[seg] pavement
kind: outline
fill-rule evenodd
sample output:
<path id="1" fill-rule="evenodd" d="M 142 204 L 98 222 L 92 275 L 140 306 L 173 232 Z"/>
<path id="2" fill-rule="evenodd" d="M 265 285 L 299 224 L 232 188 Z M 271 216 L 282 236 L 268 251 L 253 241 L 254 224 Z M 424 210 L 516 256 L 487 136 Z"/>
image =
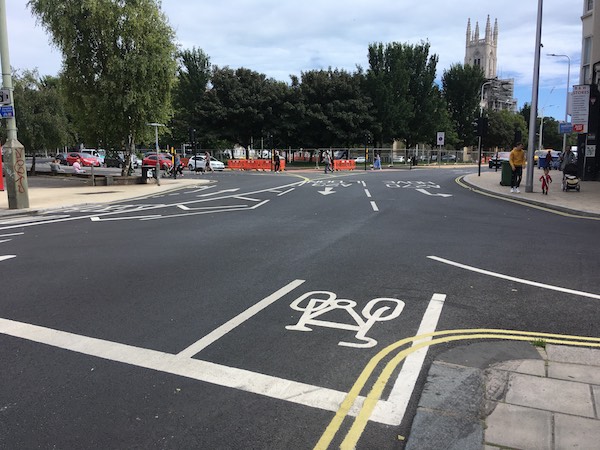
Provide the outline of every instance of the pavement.
<path id="1" fill-rule="evenodd" d="M 544 340 L 517 341 L 499 339 L 494 341 L 478 342 L 456 347 L 438 356 L 431 366 L 405 446 L 406 450 L 453 449 L 459 450 L 526 449 L 600 449 L 600 348 L 549 343 Z M 211 182 L 211 175 L 186 175 L 182 179 L 161 179 L 160 187 L 151 179 L 148 184 L 130 185 L 93 186 L 89 178 L 40 175 L 28 178 L 29 209 L 9 210 L 7 194 L 0 194 L 0 220 L 4 217 L 84 204 L 120 202 Z M 535 168 L 533 192 L 526 192 L 525 186 L 521 186 L 521 193 L 510 193 L 510 187 L 500 185 L 501 173 L 486 170 L 461 177 L 460 183 L 468 189 L 527 207 L 543 208 L 560 214 L 567 214 L 583 220 L 600 220 L 600 182 L 581 182 L 581 191 L 562 192 L 561 188 L 562 172 L 552 171 L 553 180 L 548 195 L 542 194 L 539 179 L 542 172 Z"/>

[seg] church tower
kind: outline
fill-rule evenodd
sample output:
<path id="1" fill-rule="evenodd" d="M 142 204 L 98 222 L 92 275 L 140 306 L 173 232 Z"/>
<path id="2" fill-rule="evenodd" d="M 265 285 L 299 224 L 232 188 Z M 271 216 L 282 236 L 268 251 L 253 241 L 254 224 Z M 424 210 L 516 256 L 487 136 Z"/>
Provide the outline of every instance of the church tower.
<path id="1" fill-rule="evenodd" d="M 466 40 L 465 65 L 473 65 L 481 67 L 486 79 L 497 78 L 497 55 L 498 33 L 498 24 L 496 19 L 494 24 L 493 31 L 490 22 L 490 18 L 488 14 L 484 38 L 480 39 L 479 25 L 477 21 L 475 27 L 475 31 L 471 34 L 471 24 L 470 19 L 468 19 L 466 35 Z"/>

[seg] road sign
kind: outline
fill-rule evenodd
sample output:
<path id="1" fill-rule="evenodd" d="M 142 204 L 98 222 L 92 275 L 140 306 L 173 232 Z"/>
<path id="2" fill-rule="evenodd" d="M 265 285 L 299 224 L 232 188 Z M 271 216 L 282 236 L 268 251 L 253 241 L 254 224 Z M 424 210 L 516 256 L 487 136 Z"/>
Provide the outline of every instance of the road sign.
<path id="1" fill-rule="evenodd" d="M 567 134 L 572 132 L 573 131 L 573 127 L 572 123 L 565 122 L 561 122 L 559 125 L 559 133 L 562 134 Z"/>
<path id="2" fill-rule="evenodd" d="M 14 110 L 12 106 L 0 106 L 0 117 L 5 118 L 10 118 L 14 117 Z"/>
<path id="3" fill-rule="evenodd" d="M 572 122 L 573 132 L 582 133 L 587 133 L 588 127 L 590 92 L 590 85 L 573 85 L 572 100 Z"/>
<path id="4" fill-rule="evenodd" d="M 445 132 L 437 132 L 437 145 L 443 146 L 444 144 L 445 136 Z"/>
<path id="5" fill-rule="evenodd" d="M 10 93 L 8 89 L 0 89 L 0 105 L 8 105 L 11 103 L 10 98 Z"/>

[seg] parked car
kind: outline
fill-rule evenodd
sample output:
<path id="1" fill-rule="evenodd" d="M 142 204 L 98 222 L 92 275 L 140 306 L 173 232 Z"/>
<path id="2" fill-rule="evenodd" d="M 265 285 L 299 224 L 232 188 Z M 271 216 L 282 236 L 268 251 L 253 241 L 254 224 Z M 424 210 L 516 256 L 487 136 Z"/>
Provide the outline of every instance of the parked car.
<path id="1" fill-rule="evenodd" d="M 393 162 L 396 163 L 405 163 L 405 157 L 401 155 L 399 156 L 394 156 L 393 158 Z"/>
<path id="2" fill-rule="evenodd" d="M 358 156 L 360 157 L 357 157 L 353 160 L 358 164 L 364 164 L 366 161 L 364 156 Z"/>
<path id="3" fill-rule="evenodd" d="M 106 167 L 113 167 L 122 168 L 124 164 L 124 160 L 120 155 L 116 153 L 111 153 L 113 154 L 108 154 L 105 158 L 105 163 Z"/>
<path id="4" fill-rule="evenodd" d="M 510 152 L 497 152 L 495 155 L 490 158 L 489 163 L 489 168 L 501 168 L 503 160 L 504 161 L 509 161 L 509 158 Z"/>
<path id="5" fill-rule="evenodd" d="M 72 165 L 77 159 L 81 159 L 82 166 L 90 166 L 99 167 L 101 166 L 99 158 L 96 157 L 87 153 L 77 152 L 71 152 L 67 154 L 66 160 L 68 165 Z"/>
<path id="6" fill-rule="evenodd" d="M 67 165 L 67 153 L 63 153 L 65 152 L 61 153 L 58 153 L 55 157 L 55 159 L 59 160 L 61 165 Z"/>
<path id="7" fill-rule="evenodd" d="M 444 162 L 456 162 L 457 160 L 457 159 L 456 155 L 448 154 L 446 154 L 441 156 L 441 161 Z"/>
<path id="8" fill-rule="evenodd" d="M 188 167 L 190 171 L 194 171 L 195 169 L 199 171 L 204 171 L 205 165 L 205 155 L 197 155 L 195 156 L 191 156 L 188 161 Z M 224 163 L 211 156 L 211 169 L 219 171 L 223 171 L 225 167 Z"/>
<path id="9" fill-rule="evenodd" d="M 159 153 L 159 159 L 160 169 L 165 169 L 172 166 L 173 162 L 172 163 L 171 155 L 166 153 Z M 148 153 L 142 161 L 142 165 L 147 166 L 157 166 L 157 157 L 156 153 Z"/>
<path id="10" fill-rule="evenodd" d="M 96 157 L 99 159 L 101 165 L 105 164 L 104 163 L 105 158 L 105 154 L 104 150 L 89 149 L 85 148 L 80 150 L 81 153 L 86 153 Z"/>

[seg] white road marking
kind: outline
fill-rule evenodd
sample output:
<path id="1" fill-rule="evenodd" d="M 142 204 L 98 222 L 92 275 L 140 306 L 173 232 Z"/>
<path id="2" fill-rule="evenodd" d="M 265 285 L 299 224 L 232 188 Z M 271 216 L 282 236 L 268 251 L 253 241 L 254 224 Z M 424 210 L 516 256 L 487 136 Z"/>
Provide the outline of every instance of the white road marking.
<path id="1" fill-rule="evenodd" d="M 206 194 L 198 195 L 198 197 L 207 197 L 222 194 L 232 192 L 236 192 L 240 189 L 238 188 L 232 188 L 234 189 L 230 189 L 214 192 L 208 193 Z"/>
<path id="2" fill-rule="evenodd" d="M 372 197 L 369 190 L 368 189 L 364 189 L 365 193 L 368 198 L 371 198 Z"/>
<path id="3" fill-rule="evenodd" d="M 2 255 L 4 256 L 0 256 L 0 261 L 2 261 L 14 258 L 17 256 L 15 255 Z"/>
<path id="4" fill-rule="evenodd" d="M 243 205 L 243 208 L 237 207 L 217 207 L 214 209 L 199 211 L 177 214 L 165 215 L 153 217 L 149 217 L 140 219 L 142 221 L 150 220 L 167 219 L 177 217 L 183 217 L 195 215 L 199 215 L 213 213 L 217 213 L 237 211 L 247 211 L 256 209 L 269 202 L 269 200 L 265 200 L 255 205 L 250 207 Z M 193 208 L 197 210 L 199 208 Z M 218 209 L 223 208 L 225 209 Z"/>
<path id="5" fill-rule="evenodd" d="M 253 198 L 241 196 L 236 196 L 232 198 L 234 198 L 240 200 L 242 200 L 256 202 L 262 201 L 259 199 Z"/>
<path id="6" fill-rule="evenodd" d="M 371 201 L 370 203 L 372 207 L 375 212 L 379 211 L 379 209 L 374 201 Z"/>
<path id="7" fill-rule="evenodd" d="M 3 239 L 5 240 L 0 240 L 0 243 L 10 242 L 12 239 Z"/>
<path id="8" fill-rule="evenodd" d="M 452 197 L 452 194 L 437 193 L 435 194 L 431 193 L 424 189 L 414 189 L 418 192 L 425 194 L 429 196 L 436 196 L 444 198 L 448 197 Z"/>
<path id="9" fill-rule="evenodd" d="M 153 218 L 158 218 L 162 216 L 158 215 L 147 215 L 145 216 L 140 216 L 118 217 L 113 217 L 103 218 L 96 216 L 89 217 L 92 222 L 121 221 L 122 220 L 137 220 Z"/>
<path id="10" fill-rule="evenodd" d="M 316 191 L 325 196 L 326 196 L 330 194 L 333 194 L 337 191 L 333 191 L 333 188 L 331 187 L 325 187 L 323 191 Z"/>
<path id="11" fill-rule="evenodd" d="M 242 323 L 258 313 L 305 282 L 306 281 L 297 279 L 273 293 L 235 317 L 230 320 L 204 337 L 187 348 L 179 352 L 178 356 L 185 357 L 191 357 L 198 353 L 205 348 L 238 326 Z"/>
<path id="12" fill-rule="evenodd" d="M 295 191 L 295 188 L 291 188 L 287 190 L 278 194 L 277 195 L 277 196 L 281 196 L 293 191 L 294 189 Z"/>
<path id="13" fill-rule="evenodd" d="M 23 235 L 25 234 L 22 232 L 18 232 L 20 233 L 12 233 L 4 234 L 0 235 L 0 237 L 7 237 Z"/>
<path id="14" fill-rule="evenodd" d="M 574 290 L 557 286 L 550 285 L 506 275 L 466 265 L 460 263 L 434 256 L 428 256 L 427 258 L 443 263 L 467 270 L 468 270 L 486 275 L 495 277 L 519 283 L 556 291 L 591 298 L 596 299 L 600 299 L 600 295 L 581 291 Z"/>
<path id="15" fill-rule="evenodd" d="M 379 421 L 385 420 L 386 424 L 392 421 L 394 425 L 400 425 L 408 407 L 408 404 L 411 398 L 419 375 L 422 369 L 429 347 L 425 346 L 407 356 L 386 402 L 380 402 L 374 410 L 371 419 Z M 416 334 L 418 336 L 434 332 L 436 329 L 447 295 L 435 293 L 432 297 Z M 424 342 L 432 340 L 432 337 L 427 337 L 422 339 L 413 341 L 412 345 L 413 347 Z"/>

